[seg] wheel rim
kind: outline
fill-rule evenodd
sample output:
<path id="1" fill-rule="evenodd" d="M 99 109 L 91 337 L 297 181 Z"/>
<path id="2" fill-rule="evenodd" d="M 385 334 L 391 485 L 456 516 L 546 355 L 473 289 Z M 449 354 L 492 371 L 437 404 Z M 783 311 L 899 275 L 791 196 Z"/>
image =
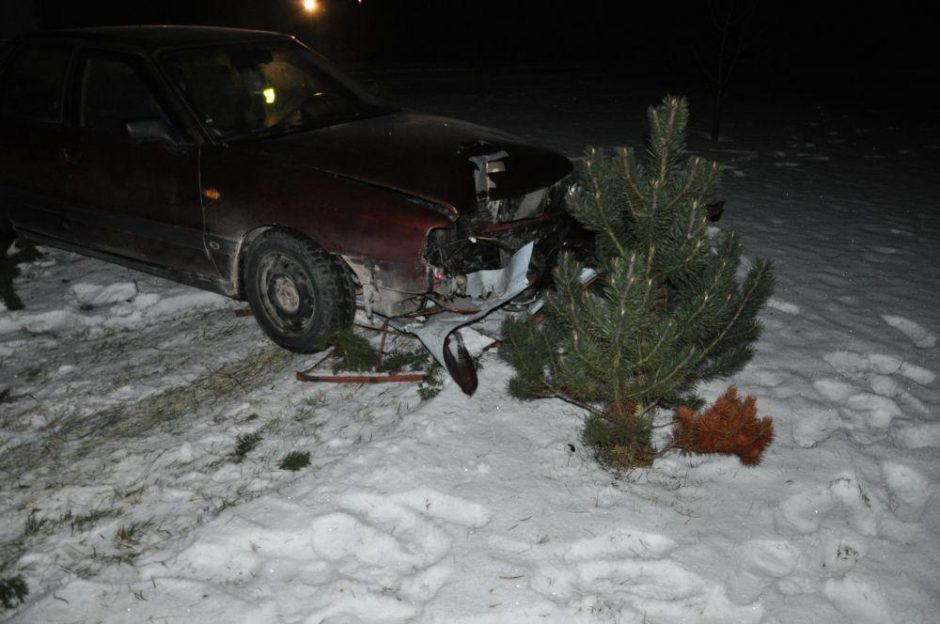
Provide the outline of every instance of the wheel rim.
<path id="1" fill-rule="evenodd" d="M 315 321 L 317 306 L 316 292 L 312 280 L 299 263 L 289 256 L 279 253 L 269 253 L 261 260 L 258 273 L 261 302 L 267 317 L 280 332 L 292 334 L 304 334 Z"/>

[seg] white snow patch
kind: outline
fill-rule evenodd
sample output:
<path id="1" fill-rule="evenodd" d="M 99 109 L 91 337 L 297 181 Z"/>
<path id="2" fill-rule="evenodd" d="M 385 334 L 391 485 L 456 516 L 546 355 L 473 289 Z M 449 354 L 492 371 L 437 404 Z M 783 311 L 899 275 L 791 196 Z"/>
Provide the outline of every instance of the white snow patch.
<path id="1" fill-rule="evenodd" d="M 841 580 L 829 579 L 823 587 L 823 592 L 843 614 L 856 624 L 892 624 L 894 620 L 884 596 L 876 589 L 867 583 L 853 578 L 846 578 Z"/>
<path id="2" fill-rule="evenodd" d="M 928 481 L 916 471 L 909 467 L 895 462 L 886 461 L 881 464 L 886 483 L 892 495 L 891 506 L 894 513 L 899 519 L 909 522 L 915 522 L 920 519 L 930 496 L 930 486 Z"/>
<path id="3" fill-rule="evenodd" d="M 940 423 L 929 423 L 931 424 L 910 425 L 896 428 L 892 433 L 892 437 L 896 446 L 906 449 L 915 449 L 936 447 L 940 447 Z"/>
<path id="4" fill-rule="evenodd" d="M 776 580 L 787 576 L 794 570 L 799 559 L 799 551 L 788 542 L 771 540 L 752 540 L 737 548 L 735 554 L 737 565 L 728 582 L 728 597 L 739 606 L 752 603 Z"/>
<path id="5" fill-rule="evenodd" d="M 854 475 L 847 474 L 833 480 L 826 486 L 794 494 L 779 505 L 775 517 L 778 529 L 782 531 L 806 534 L 816 532 L 831 513 L 842 517 L 850 528 L 863 535 L 874 536 L 878 531 L 878 523 L 871 507 L 872 501 L 864 491 Z"/>
<path id="6" fill-rule="evenodd" d="M 931 384 L 936 379 L 936 374 L 926 369 L 891 355 L 883 354 L 874 354 L 866 355 L 848 351 L 835 351 L 825 355 L 824 359 L 836 370 L 852 378 L 863 379 L 872 372 L 885 375 L 892 374 L 898 374 L 924 386 Z"/>
<path id="7" fill-rule="evenodd" d="M 80 282 L 73 285 L 70 289 L 78 304 L 97 307 L 105 305 L 132 301 L 138 295 L 139 291 L 136 282 L 128 282 L 118 283 L 102 286 L 102 285 Z"/>
<path id="8" fill-rule="evenodd" d="M 937 345 L 937 336 L 917 323 L 904 317 L 892 315 L 882 315 L 882 319 L 889 325 L 893 327 L 908 337 L 915 346 L 922 348 L 931 348 Z"/>
<path id="9" fill-rule="evenodd" d="M 626 529 L 618 529 L 600 536 L 586 539 L 572 543 L 565 550 L 564 557 L 566 561 L 580 561 L 601 558 L 618 558 L 623 556 L 642 558 L 657 558 L 664 555 L 675 547 L 675 542 L 664 535 L 639 532 Z"/>
<path id="10" fill-rule="evenodd" d="M 788 302 L 773 298 L 771 298 L 767 301 L 767 305 L 772 308 L 790 315 L 795 315 L 800 314 L 801 310 L 798 305 Z"/>

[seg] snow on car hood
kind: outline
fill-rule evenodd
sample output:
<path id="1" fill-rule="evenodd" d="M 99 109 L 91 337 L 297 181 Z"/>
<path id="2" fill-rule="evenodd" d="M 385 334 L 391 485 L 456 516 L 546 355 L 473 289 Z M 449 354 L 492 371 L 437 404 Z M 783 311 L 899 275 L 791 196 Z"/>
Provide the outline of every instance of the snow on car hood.
<path id="1" fill-rule="evenodd" d="M 269 156 L 289 159 L 292 163 L 315 167 L 320 170 L 395 190 L 451 207 L 460 215 L 476 208 L 481 182 L 480 167 L 489 159 L 498 160 L 500 165 L 491 167 L 482 187 L 491 199 L 515 197 L 552 184 L 572 171 L 572 165 L 564 156 L 543 148 L 532 146 L 507 133 L 465 122 L 441 117 L 404 113 L 397 113 L 336 125 L 250 144 L 250 149 Z"/>

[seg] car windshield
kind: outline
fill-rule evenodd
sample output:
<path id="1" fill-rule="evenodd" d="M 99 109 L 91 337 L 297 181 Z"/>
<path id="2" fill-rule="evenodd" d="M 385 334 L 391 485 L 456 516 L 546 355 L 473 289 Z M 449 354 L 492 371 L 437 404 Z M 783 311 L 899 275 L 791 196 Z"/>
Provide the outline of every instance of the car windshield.
<path id="1" fill-rule="evenodd" d="M 169 51 L 159 57 L 171 79 L 182 92 L 193 109 L 216 137 L 226 142 L 286 134 L 388 113 L 392 109 L 375 101 L 321 57 L 298 44 L 288 41 L 278 41 Z"/>

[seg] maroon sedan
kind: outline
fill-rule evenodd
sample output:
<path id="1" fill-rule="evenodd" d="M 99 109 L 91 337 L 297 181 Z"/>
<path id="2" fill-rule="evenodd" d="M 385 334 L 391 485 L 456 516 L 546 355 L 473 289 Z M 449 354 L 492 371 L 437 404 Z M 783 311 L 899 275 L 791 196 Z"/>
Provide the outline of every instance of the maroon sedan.
<path id="1" fill-rule="evenodd" d="M 531 270 L 540 271 L 563 242 L 568 222 L 561 209 L 571 164 L 565 157 L 524 143 L 509 134 L 455 120 L 402 111 L 375 99 L 316 53 L 287 35 L 230 29 L 155 26 L 86 29 L 37 34 L 6 46 L 0 64 L 0 233 L 5 250 L 12 235 L 107 260 L 248 301 L 260 325 L 276 343 L 299 352 L 313 351 L 322 335 L 352 322 L 359 291 L 364 308 L 391 318 L 419 310 L 431 300 L 444 305 L 467 294 L 468 275 L 504 267 L 517 250 L 534 241 Z"/>

